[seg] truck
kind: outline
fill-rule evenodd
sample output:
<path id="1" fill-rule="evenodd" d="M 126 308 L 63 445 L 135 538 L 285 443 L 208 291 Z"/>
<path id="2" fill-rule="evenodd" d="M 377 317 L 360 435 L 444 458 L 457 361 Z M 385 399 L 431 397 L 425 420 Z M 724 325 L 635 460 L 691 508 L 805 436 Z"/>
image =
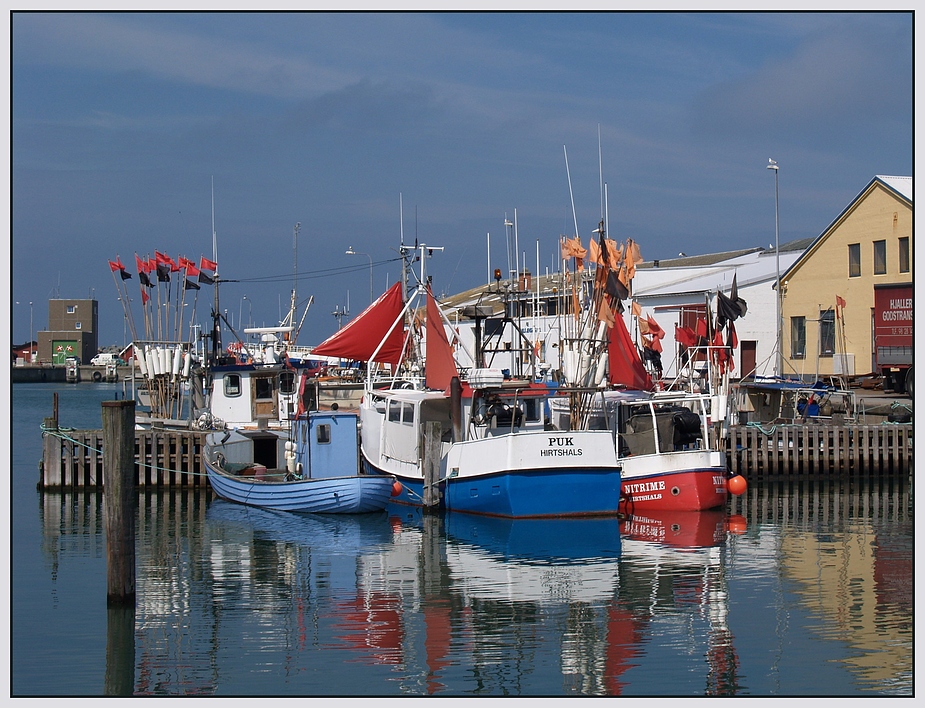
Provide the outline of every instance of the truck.
<path id="1" fill-rule="evenodd" d="M 913 283 L 878 284 L 874 286 L 874 319 L 873 328 L 875 365 L 878 373 L 883 377 L 883 389 L 913 396 Z"/>

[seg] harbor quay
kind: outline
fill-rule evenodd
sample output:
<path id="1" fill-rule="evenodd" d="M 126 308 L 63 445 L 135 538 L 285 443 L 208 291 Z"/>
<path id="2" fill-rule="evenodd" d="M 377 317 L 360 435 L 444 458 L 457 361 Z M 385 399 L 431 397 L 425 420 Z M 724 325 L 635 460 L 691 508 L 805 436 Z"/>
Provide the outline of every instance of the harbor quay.
<path id="1" fill-rule="evenodd" d="M 858 422 L 845 424 L 733 425 L 726 440 L 727 464 L 732 472 L 743 475 L 750 482 L 785 480 L 890 476 L 911 474 L 913 467 L 913 422 L 891 422 L 890 418 L 903 420 L 907 417 L 896 413 L 912 412 L 912 399 L 878 391 L 859 391 Z M 135 431 L 137 486 L 149 488 L 208 487 L 202 452 L 206 432 L 192 429 L 155 428 Z M 65 422 L 47 416 L 43 425 L 43 454 L 37 487 L 46 491 L 78 489 L 101 489 L 103 484 L 102 430 L 69 430 Z"/>

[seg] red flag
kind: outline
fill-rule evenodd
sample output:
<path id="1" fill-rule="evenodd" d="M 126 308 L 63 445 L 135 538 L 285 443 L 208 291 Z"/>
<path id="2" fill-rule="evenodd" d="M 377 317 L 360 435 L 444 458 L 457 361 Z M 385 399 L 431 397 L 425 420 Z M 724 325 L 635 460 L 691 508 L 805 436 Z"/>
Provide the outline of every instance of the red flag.
<path id="1" fill-rule="evenodd" d="M 836 303 L 838 307 L 843 308 L 846 306 L 846 301 L 842 298 L 840 296 L 836 295 Z"/>
<path id="2" fill-rule="evenodd" d="M 708 330 L 705 318 L 699 318 L 696 325 L 696 335 L 700 338 L 707 338 Z"/>
<path id="3" fill-rule="evenodd" d="M 125 269 L 125 266 L 121 262 L 120 257 L 119 259 L 118 255 L 116 261 L 108 261 L 112 272 L 119 270 L 120 271 Z"/>
<path id="4" fill-rule="evenodd" d="M 141 293 L 141 297 L 143 305 L 147 303 L 150 298 L 146 291 L 142 290 Z"/>
<path id="5" fill-rule="evenodd" d="M 187 269 L 193 262 L 183 256 L 179 256 L 177 260 L 177 263 L 181 269 Z"/>
<path id="6" fill-rule="evenodd" d="M 727 346 L 734 350 L 738 347 L 738 340 L 736 331 L 734 326 L 731 321 L 728 326 Z"/>
<path id="7" fill-rule="evenodd" d="M 426 303 L 425 380 L 426 386 L 431 389 L 440 390 L 446 390 L 449 386 L 453 377 L 458 376 L 458 372 L 453 353 L 453 349 L 449 343 L 436 302 L 428 286 Z"/>
<path id="8" fill-rule="evenodd" d="M 666 336 L 664 331 L 651 316 L 648 316 L 647 319 L 649 326 L 649 333 L 654 337 L 660 340 Z"/>
<path id="9" fill-rule="evenodd" d="M 728 358 L 728 353 L 724 346 L 721 330 L 717 329 L 714 334 L 713 341 L 713 345 L 717 347 L 723 347 L 713 352 L 714 360 L 718 365 L 721 374 L 725 372 L 725 365 Z"/>
<path id="10" fill-rule="evenodd" d="M 200 269 L 191 261 L 187 261 L 185 265 L 186 271 L 187 276 L 194 277 L 198 277 L 200 274 Z"/>
<path id="11" fill-rule="evenodd" d="M 654 351 L 661 353 L 663 349 L 660 339 L 660 337 L 654 336 L 650 337 L 643 337 L 643 346 Z"/>
<path id="12" fill-rule="evenodd" d="M 306 412 L 307 408 L 305 396 L 305 392 L 306 382 L 308 378 L 308 373 L 303 371 L 301 378 L 299 388 L 298 402 L 295 417 L 298 418 Z"/>
<path id="13" fill-rule="evenodd" d="M 201 257 L 200 268 L 201 270 L 205 270 L 214 271 L 217 269 L 217 263 L 204 257 Z"/>
<path id="14" fill-rule="evenodd" d="M 167 255 L 155 250 L 155 258 L 156 264 L 168 264 L 173 261 Z"/>
<path id="15" fill-rule="evenodd" d="M 698 343 L 698 338 L 695 332 L 690 327 L 681 327 L 677 325 L 675 327 L 675 340 L 680 344 L 686 347 L 695 347 Z"/>

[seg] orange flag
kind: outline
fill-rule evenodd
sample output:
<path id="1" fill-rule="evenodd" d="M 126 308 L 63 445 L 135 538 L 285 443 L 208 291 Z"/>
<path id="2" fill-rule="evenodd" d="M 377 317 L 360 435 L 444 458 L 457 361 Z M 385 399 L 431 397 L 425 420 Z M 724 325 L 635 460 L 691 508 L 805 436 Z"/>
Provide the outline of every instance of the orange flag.
<path id="1" fill-rule="evenodd" d="M 598 320 L 606 323 L 609 329 L 615 325 L 615 317 L 605 298 L 601 298 L 601 304 L 598 315 Z"/>
<path id="2" fill-rule="evenodd" d="M 605 263 L 602 257 L 600 248 L 597 241 L 592 238 L 589 245 L 588 254 L 588 259 L 589 261 L 599 265 L 604 265 Z"/>

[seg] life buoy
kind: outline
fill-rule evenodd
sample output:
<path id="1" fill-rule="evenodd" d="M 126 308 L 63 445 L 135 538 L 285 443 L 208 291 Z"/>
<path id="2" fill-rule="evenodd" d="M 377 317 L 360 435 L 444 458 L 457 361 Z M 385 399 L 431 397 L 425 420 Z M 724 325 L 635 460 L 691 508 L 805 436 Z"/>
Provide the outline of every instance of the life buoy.
<path id="1" fill-rule="evenodd" d="M 100 382 L 102 379 L 102 375 L 100 371 L 94 371 L 92 375 L 92 378 L 94 382 Z"/>

